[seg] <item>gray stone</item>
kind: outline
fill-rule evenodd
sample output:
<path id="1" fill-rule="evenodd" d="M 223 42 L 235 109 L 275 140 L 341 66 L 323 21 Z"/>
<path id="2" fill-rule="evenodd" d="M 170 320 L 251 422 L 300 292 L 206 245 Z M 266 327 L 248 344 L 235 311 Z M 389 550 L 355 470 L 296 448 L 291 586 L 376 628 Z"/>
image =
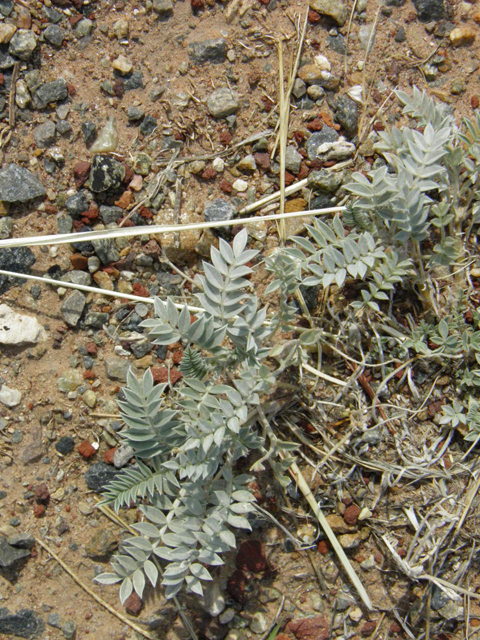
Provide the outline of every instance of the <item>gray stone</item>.
<path id="1" fill-rule="evenodd" d="M 329 17 L 336 21 L 339 26 L 343 26 L 347 19 L 348 12 L 345 3 L 341 0 L 310 0 L 309 4 L 312 9 L 321 15 Z"/>
<path id="2" fill-rule="evenodd" d="M 294 174 L 298 174 L 300 170 L 300 166 L 303 158 L 299 153 L 296 148 L 292 146 L 287 146 L 285 154 L 285 168 L 289 171 Z"/>
<path id="3" fill-rule="evenodd" d="M 431 608 L 435 611 L 437 611 L 442 608 L 446 606 L 450 601 L 451 603 L 451 598 L 441 589 L 434 585 L 432 592 L 431 604 Z"/>
<path id="4" fill-rule="evenodd" d="M 59 134 L 64 136 L 70 134 L 72 131 L 72 126 L 68 121 L 64 120 L 58 120 L 56 124 L 56 129 Z"/>
<path id="5" fill-rule="evenodd" d="M 343 182 L 343 173 L 329 171 L 325 169 L 321 169 L 320 171 L 311 172 L 308 176 L 308 185 L 311 189 L 328 193 L 333 193 L 340 187 Z"/>
<path id="6" fill-rule="evenodd" d="M 44 197 L 46 193 L 45 189 L 38 179 L 26 169 L 15 164 L 9 164 L 0 171 L 0 200 L 11 203 L 16 203 L 18 202 L 25 203 L 40 197 Z"/>
<path id="7" fill-rule="evenodd" d="M 0 269 L 5 270 L 23 273 L 30 273 L 30 268 L 35 262 L 35 256 L 29 247 L 14 247 L 12 248 L 5 248 L 0 251 Z M 24 283 L 17 278 L 1 275 L 0 278 L 0 293 L 4 292 L 13 284 L 20 285 Z M 0 334 L 1 332 L 2 313 L 0 313 Z M 8 337 L 3 333 L 3 338 L 8 340 Z M 3 304 L 0 308 L 3 309 Z"/>
<path id="8" fill-rule="evenodd" d="M 243 157 L 237 164 L 237 169 L 245 173 L 253 173 L 256 169 L 256 163 L 253 155 L 249 154 Z"/>
<path id="9" fill-rule="evenodd" d="M 317 152 L 317 148 L 321 145 L 326 142 L 334 142 L 338 140 L 339 134 L 332 128 L 326 125 L 324 125 L 321 131 L 315 132 L 310 136 L 305 145 L 305 146 L 309 160 L 313 161 L 316 157 Z"/>
<path id="10" fill-rule="evenodd" d="M 89 203 L 87 199 L 85 191 L 79 191 L 68 197 L 65 202 L 65 207 L 70 215 L 75 218 L 80 217 L 83 213 L 89 209 Z"/>
<path id="11" fill-rule="evenodd" d="M 322 86 L 321 88 L 319 85 L 312 85 L 307 88 L 307 93 L 310 98 L 318 104 L 319 102 L 323 101 L 325 95 L 325 91 Z"/>
<path id="12" fill-rule="evenodd" d="M 213 63 L 222 63 L 226 60 L 227 44 L 225 38 L 218 38 L 216 39 L 209 39 L 204 41 L 191 43 L 188 48 L 189 55 L 195 64 L 200 65 L 208 62 Z"/>
<path id="13" fill-rule="evenodd" d="M 86 297 L 81 291 L 75 290 L 65 299 L 61 306 L 61 313 L 66 324 L 72 327 L 76 327 L 84 310 L 86 302 Z"/>
<path id="14" fill-rule="evenodd" d="M 95 559 L 101 559 L 105 558 L 118 547 L 118 539 L 112 531 L 103 528 L 95 532 L 88 543 L 85 546 L 85 550 L 88 557 Z"/>
<path id="15" fill-rule="evenodd" d="M 27 549 L 17 548 L 7 542 L 3 536 L 0 536 L 0 567 L 4 569 L 8 569 L 14 566 L 18 562 L 30 556 L 30 551 Z"/>
<path id="16" fill-rule="evenodd" d="M 20 391 L 10 388 L 3 384 L 0 388 L 0 402 L 6 406 L 12 408 L 20 404 L 22 395 Z"/>
<path id="17" fill-rule="evenodd" d="M 143 87 L 143 75 L 141 71 L 134 71 L 129 78 L 125 79 L 124 86 L 125 91 L 135 90 Z"/>
<path id="18" fill-rule="evenodd" d="M 54 81 L 45 83 L 38 87 L 34 95 L 35 106 L 40 109 L 47 107 L 50 103 L 59 101 L 68 98 L 67 82 L 62 78 L 61 78 Z M 27 85 L 28 83 L 27 79 L 26 77 Z"/>
<path id="19" fill-rule="evenodd" d="M 72 451 L 74 447 L 75 443 L 74 439 L 69 436 L 63 436 L 55 445 L 56 450 L 63 455 L 66 455 Z"/>
<path id="20" fill-rule="evenodd" d="M 25 609 L 20 610 L 13 615 L 7 608 L 0 608 L 0 634 L 12 635 L 17 637 L 30 639 L 39 638 L 43 635 L 45 625 L 43 621 L 34 611 Z"/>
<path id="21" fill-rule="evenodd" d="M 121 185 L 125 177 L 125 168 L 121 163 L 110 156 L 105 154 L 96 154 L 93 158 L 88 183 L 91 190 L 96 193 L 106 192 L 105 191 L 118 189 Z"/>
<path id="22" fill-rule="evenodd" d="M 65 38 L 65 34 L 62 28 L 55 24 L 51 24 L 45 29 L 43 33 L 45 40 L 51 44 L 57 47 L 61 47 Z"/>
<path id="23" fill-rule="evenodd" d="M 207 106 L 211 115 L 217 118 L 225 118 L 237 112 L 240 106 L 237 94 L 233 92 L 227 87 L 222 87 L 211 94 L 207 100 Z"/>
<path id="24" fill-rule="evenodd" d="M 109 317 L 109 313 L 99 312 L 89 312 L 85 319 L 85 326 L 95 329 L 102 329 L 105 324 L 108 323 Z"/>
<path id="25" fill-rule="evenodd" d="M 14 4 L 13 0 L 0 0 L 0 12 L 4 17 L 8 17 L 12 11 L 14 6 Z"/>
<path id="26" fill-rule="evenodd" d="M 153 0 L 153 7 L 154 11 L 158 13 L 162 17 L 166 17 L 173 12 L 173 5 L 172 0 Z"/>
<path id="27" fill-rule="evenodd" d="M 327 45 L 334 51 L 339 54 L 343 55 L 346 53 L 345 40 L 343 35 L 339 34 L 335 36 L 327 35 Z"/>
<path id="28" fill-rule="evenodd" d="M 132 342 L 130 347 L 132 352 L 136 358 L 141 358 L 150 352 L 151 352 L 154 346 L 153 344 L 146 340 L 138 342 Z"/>
<path id="29" fill-rule="evenodd" d="M 400 25 L 397 30 L 395 34 L 394 39 L 396 42 L 401 43 L 405 42 L 407 37 L 406 34 L 404 27 Z"/>
<path id="30" fill-rule="evenodd" d="M 32 549 L 35 544 L 35 539 L 34 535 L 30 533 L 25 532 L 21 533 L 15 534 L 7 538 L 7 543 L 11 546 L 22 549 Z"/>
<path id="31" fill-rule="evenodd" d="M 204 209 L 204 218 L 206 222 L 214 222 L 232 220 L 235 214 L 235 212 L 232 206 L 228 201 L 219 198 L 214 200 L 213 203 L 208 206 Z"/>
<path id="32" fill-rule="evenodd" d="M 52 627 L 57 628 L 61 628 L 61 623 L 62 625 L 60 614 L 56 613 L 52 613 L 47 616 L 47 624 Z"/>
<path id="33" fill-rule="evenodd" d="M 292 92 L 294 96 L 298 99 L 304 96 L 306 92 L 307 91 L 305 82 L 300 78 L 296 78 L 293 87 Z"/>
<path id="34" fill-rule="evenodd" d="M 62 20 L 63 15 L 52 7 L 43 6 L 43 10 L 49 22 L 56 24 Z"/>
<path id="35" fill-rule="evenodd" d="M 412 0 L 420 20 L 425 22 L 436 21 L 440 20 L 445 17 L 445 9 L 443 0 Z"/>
<path id="36" fill-rule="evenodd" d="M 122 444 L 114 453 L 113 462 L 115 468 L 120 469 L 128 464 L 130 460 L 134 455 L 134 450 L 131 446 L 126 444 Z"/>
<path id="37" fill-rule="evenodd" d="M 335 115 L 336 119 L 349 135 L 352 137 L 356 135 L 358 130 L 358 118 L 359 116 L 357 103 L 346 95 L 342 95 L 337 99 L 336 113 Z"/>
<path id="38" fill-rule="evenodd" d="M 130 367 L 130 361 L 124 360 L 118 358 L 110 357 L 105 360 L 105 366 L 106 374 L 109 379 L 125 382 L 127 378 L 127 374 Z"/>
<path id="39" fill-rule="evenodd" d="M 124 210 L 119 207 L 115 206 L 111 206 L 101 205 L 99 209 L 99 216 L 103 223 L 107 225 L 115 222 L 124 216 Z"/>
<path id="40" fill-rule="evenodd" d="M 144 111 L 137 106 L 130 106 L 127 110 L 127 117 L 130 122 L 135 122 L 141 119 L 144 115 Z"/>
<path id="41" fill-rule="evenodd" d="M 100 259 L 103 264 L 106 265 L 112 262 L 116 262 L 120 259 L 120 255 L 116 247 L 114 240 L 107 238 L 103 238 L 105 239 L 92 240 L 92 244 L 94 247 L 95 252 Z"/>
<path id="42" fill-rule="evenodd" d="M 12 232 L 13 228 L 13 219 L 9 216 L 5 216 L 0 219 L 0 239 L 5 239 L 9 238 Z"/>
<path id="43" fill-rule="evenodd" d="M 114 479 L 119 472 L 112 466 L 102 462 L 91 465 L 85 473 L 84 476 L 88 489 L 99 493 L 105 489 L 106 485 Z"/>
<path id="44" fill-rule="evenodd" d="M 64 214 L 60 214 L 57 218 L 57 232 L 60 234 L 64 234 L 71 233 L 73 228 L 73 219 L 69 216 Z"/>
<path id="45" fill-rule="evenodd" d="M 46 122 L 40 125 L 35 129 L 34 134 L 34 139 L 37 146 L 41 148 L 47 148 L 55 142 L 56 134 L 56 129 L 55 125 L 51 120 L 47 120 Z"/>
<path id="46" fill-rule="evenodd" d="M 70 283 L 74 284 L 87 286 L 91 285 L 92 280 L 90 275 L 84 271 L 80 270 L 73 270 L 68 272 L 61 277 L 61 281 Z"/>
<path id="47" fill-rule="evenodd" d="M 10 41 L 8 50 L 9 54 L 25 61 L 30 58 L 37 45 L 37 39 L 33 31 L 26 29 L 18 29 Z"/>
<path id="48" fill-rule="evenodd" d="M 86 121 L 81 124 L 81 128 L 84 138 L 85 144 L 90 144 L 95 139 L 96 135 L 96 124 L 90 121 Z"/>
<path id="49" fill-rule="evenodd" d="M 61 629 L 64 636 L 67 640 L 73 640 L 75 637 L 76 632 L 76 628 L 73 622 L 69 621 L 67 621 L 62 627 Z"/>
<path id="50" fill-rule="evenodd" d="M 76 25 L 74 30 L 77 37 L 82 38 L 90 35 L 93 28 L 93 22 L 86 18 L 82 18 Z"/>
<path id="51" fill-rule="evenodd" d="M 145 136 L 151 135 L 157 126 L 157 119 L 150 115 L 146 115 L 139 128 L 140 132 Z"/>

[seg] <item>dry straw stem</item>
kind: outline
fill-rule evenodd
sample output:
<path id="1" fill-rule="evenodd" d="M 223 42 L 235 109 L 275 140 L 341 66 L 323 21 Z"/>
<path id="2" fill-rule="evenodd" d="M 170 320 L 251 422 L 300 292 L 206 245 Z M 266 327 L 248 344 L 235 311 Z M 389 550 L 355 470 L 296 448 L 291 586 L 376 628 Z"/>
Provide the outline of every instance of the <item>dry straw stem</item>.
<path id="1" fill-rule="evenodd" d="M 292 71 L 287 89 L 284 107 L 284 109 L 289 109 L 291 96 L 295 80 L 298 70 L 301 58 L 301 54 L 306 33 L 308 21 L 308 12 L 309 8 L 308 7 L 305 15 L 304 22 L 297 50 L 295 62 Z M 273 149 L 272 148 L 271 158 L 273 158 L 281 138 L 280 132 L 278 132 Z M 276 126 L 277 131 L 283 117 L 282 109 L 280 106 L 280 116 Z"/>
<path id="2" fill-rule="evenodd" d="M 155 640 L 158 638 L 143 629 L 106 602 L 85 584 L 80 579 L 66 563 L 45 543 L 38 538 L 36 538 L 36 542 L 50 554 L 57 562 L 73 579 L 79 586 L 103 607 L 142 636 L 151 640 Z"/>
<path id="3" fill-rule="evenodd" d="M 285 167 L 286 141 L 288 125 L 289 111 L 289 102 L 285 106 L 284 83 L 283 52 L 283 43 L 279 40 L 277 44 L 279 63 L 279 102 L 280 106 L 279 113 L 280 159 L 280 217 L 285 213 Z M 283 246 L 286 240 L 286 231 L 285 222 L 282 217 L 277 224 L 277 227 L 280 245 Z"/>
<path id="4" fill-rule="evenodd" d="M 341 212 L 345 210 L 345 206 L 320 209 L 313 209 L 302 211 L 289 212 L 281 215 L 275 214 L 245 218 L 239 218 L 234 220 L 210 222 L 166 225 L 150 225 L 85 232 L 62 234 L 57 234 L 0 240 L 0 248 L 28 246 L 37 246 L 56 245 L 110 238 L 131 237 L 145 235 L 171 233 L 201 229 L 237 226 L 264 221 L 274 221 L 280 218 L 288 219 L 289 218 L 304 217 Z"/>
<path id="5" fill-rule="evenodd" d="M 336 553 L 338 558 L 366 607 L 370 610 L 374 609 L 372 603 L 367 593 L 330 526 L 313 495 L 303 475 L 294 461 L 289 468 L 289 472 L 298 487 L 304 496 L 320 524 Z"/>

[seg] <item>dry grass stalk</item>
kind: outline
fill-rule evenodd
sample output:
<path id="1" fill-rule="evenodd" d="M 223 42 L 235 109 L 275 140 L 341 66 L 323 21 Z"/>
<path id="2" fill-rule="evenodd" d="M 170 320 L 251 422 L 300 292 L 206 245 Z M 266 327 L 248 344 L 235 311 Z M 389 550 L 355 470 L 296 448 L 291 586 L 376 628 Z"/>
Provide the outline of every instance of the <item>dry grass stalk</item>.
<path id="1" fill-rule="evenodd" d="M 156 640 L 157 637 L 145 630 L 118 611 L 99 596 L 82 581 L 73 571 L 48 545 L 38 538 L 36 538 L 36 542 L 52 556 L 56 561 L 72 578 L 79 586 L 103 607 L 120 620 L 129 626 L 142 636 L 151 640 Z"/>
<path id="2" fill-rule="evenodd" d="M 143 226 L 111 229 L 96 231 L 28 237 L 22 238 L 12 238 L 0 240 L 0 248 L 27 246 L 39 246 L 69 244 L 73 242 L 88 241 L 107 238 L 132 237 L 151 234 L 173 233 L 185 231 L 243 225 L 265 221 L 275 221 L 281 218 L 285 219 L 335 213 L 343 211 L 345 207 L 331 207 L 323 209 L 312 209 L 305 211 L 288 212 L 281 215 L 276 214 L 223 221 L 169 225 L 147 225 Z"/>

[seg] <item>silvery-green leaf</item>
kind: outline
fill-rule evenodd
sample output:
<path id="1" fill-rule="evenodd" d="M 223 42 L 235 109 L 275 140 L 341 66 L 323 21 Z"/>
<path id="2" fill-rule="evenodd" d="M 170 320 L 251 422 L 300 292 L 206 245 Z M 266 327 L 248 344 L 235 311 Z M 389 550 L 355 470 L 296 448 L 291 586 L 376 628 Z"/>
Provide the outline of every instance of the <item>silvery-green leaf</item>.
<path id="1" fill-rule="evenodd" d="M 94 579 L 94 581 L 100 584 L 111 585 L 119 582 L 123 579 L 122 578 L 116 574 L 112 573 L 103 573 L 99 575 L 97 575 Z"/>
<path id="2" fill-rule="evenodd" d="M 157 527 L 150 523 L 146 522 L 142 522 L 138 523 L 132 524 L 132 528 L 139 532 L 139 533 L 148 537 L 155 538 L 160 538 L 160 533 Z"/>
<path id="3" fill-rule="evenodd" d="M 142 598 L 143 592 L 145 585 L 145 578 L 142 569 L 137 569 L 132 576 L 133 586 L 135 591 L 141 599 Z"/>
<path id="4" fill-rule="evenodd" d="M 131 594 L 133 590 L 133 586 L 132 582 L 130 578 L 125 578 L 121 585 L 119 594 L 121 603 L 123 605 L 127 599 Z"/>
<path id="5" fill-rule="evenodd" d="M 144 566 L 144 570 L 153 588 L 155 588 L 157 583 L 158 577 L 158 569 L 152 561 L 147 560 Z"/>

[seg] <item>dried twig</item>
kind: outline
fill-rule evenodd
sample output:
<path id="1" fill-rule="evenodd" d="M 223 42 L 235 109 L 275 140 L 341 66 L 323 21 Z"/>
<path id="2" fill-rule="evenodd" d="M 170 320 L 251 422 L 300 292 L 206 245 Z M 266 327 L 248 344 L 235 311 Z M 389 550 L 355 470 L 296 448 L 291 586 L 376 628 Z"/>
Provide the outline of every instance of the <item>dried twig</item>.
<path id="1" fill-rule="evenodd" d="M 151 640 L 155 640 L 156 636 L 143 629 L 135 623 L 118 611 L 99 596 L 82 581 L 73 571 L 48 545 L 38 538 L 36 538 L 36 542 L 50 554 L 56 561 L 72 578 L 79 586 L 102 606 L 124 623 L 129 626 L 142 636 Z"/>

